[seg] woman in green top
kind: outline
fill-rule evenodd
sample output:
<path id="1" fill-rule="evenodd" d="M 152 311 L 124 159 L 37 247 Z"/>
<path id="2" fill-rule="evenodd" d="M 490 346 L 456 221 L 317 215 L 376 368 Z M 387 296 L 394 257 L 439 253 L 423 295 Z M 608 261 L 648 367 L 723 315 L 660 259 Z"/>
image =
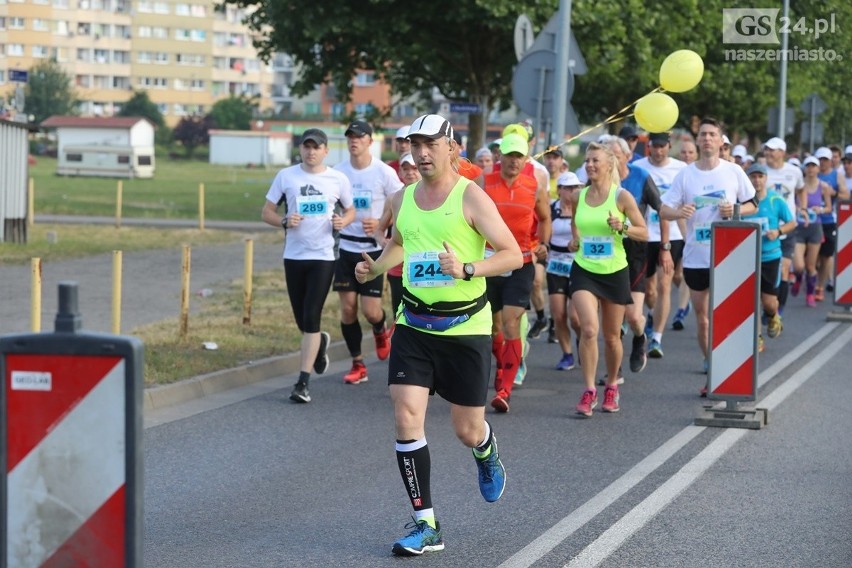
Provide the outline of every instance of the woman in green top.
<path id="1" fill-rule="evenodd" d="M 597 344 L 599 328 L 598 306 L 600 305 L 605 348 L 605 360 L 608 373 L 602 408 L 603 412 L 618 412 L 619 400 L 617 379 L 623 353 L 620 332 L 626 305 L 632 303 L 623 238 L 646 241 L 649 235 L 642 215 L 631 193 L 619 187 L 617 160 L 611 149 L 592 142 L 587 149 L 585 164 L 590 185 L 571 196 L 574 211 L 573 238 L 568 248 L 576 254 L 571 273 L 572 299 L 581 325 L 580 355 L 586 388 L 576 409 L 579 414 L 590 417 L 597 403 L 597 392 L 594 384 L 599 355 Z"/>

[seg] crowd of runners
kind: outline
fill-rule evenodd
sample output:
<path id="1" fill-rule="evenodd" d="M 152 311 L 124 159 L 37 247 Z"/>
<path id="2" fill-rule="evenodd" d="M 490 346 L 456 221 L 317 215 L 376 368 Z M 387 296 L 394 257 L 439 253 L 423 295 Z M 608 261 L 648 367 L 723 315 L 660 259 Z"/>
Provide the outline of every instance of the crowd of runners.
<path id="1" fill-rule="evenodd" d="M 506 482 L 493 428 L 485 418 L 488 404 L 497 413 L 509 413 L 513 388 L 526 381 L 530 341 L 542 336 L 562 349 L 554 370 L 580 369 L 584 384 L 574 411 L 590 418 L 598 404 L 598 385 L 603 386 L 601 411 L 619 412 L 624 335 L 630 346 L 627 365 L 633 374 L 644 371 L 648 358 L 664 358 L 664 332 L 684 329 L 687 315 L 693 312 L 700 354 L 697 358 L 706 373 L 708 351 L 711 223 L 739 215 L 762 225 L 760 286 L 765 335 L 775 339 L 782 331 L 784 306 L 803 291 L 807 306 L 816 306 L 831 289 L 838 199 L 848 199 L 852 175 L 852 148 L 821 147 L 811 156 L 793 156 L 779 137 L 765 141 L 753 157 L 742 144 L 732 147 L 723 125 L 712 118 L 702 119 L 694 136 L 676 137 L 677 158 L 670 133 L 650 133 L 644 153 L 638 152 L 640 135 L 631 125 L 587 145 L 582 166 L 571 172 L 561 146 L 554 146 L 535 157 L 536 134 L 530 122 L 505 126 L 501 138 L 463 158 L 462 139 L 443 116 L 426 114 L 395 133 L 399 158 L 387 165 L 371 156 L 372 126 L 356 120 L 345 130 L 350 158 L 332 167 L 325 165 L 329 141 L 320 129 L 305 130 L 300 143 L 301 163 L 281 170 L 268 190 L 262 220 L 285 229 L 284 264 L 288 295 L 302 337 L 300 374 L 289 398 L 297 403 L 310 403 L 310 377 L 327 371 L 329 334 L 319 328 L 321 312 L 330 287 L 340 295 L 340 328 L 353 364 L 342 380 L 353 386 L 368 380 L 359 314 L 371 325 L 378 359 L 389 361 L 387 374 L 395 419 L 397 464 L 414 512 L 409 534 L 393 543 L 394 554 L 413 555 L 443 549 L 442 533 L 431 501 L 429 451 L 424 431 L 429 396 L 436 393 L 450 403 L 452 424 L 460 441 L 472 449 L 482 495 L 489 503 L 500 498 Z M 384 312 L 382 300 L 387 272 L 393 314 Z M 603 366 L 598 373 L 599 339 L 603 339 Z"/>

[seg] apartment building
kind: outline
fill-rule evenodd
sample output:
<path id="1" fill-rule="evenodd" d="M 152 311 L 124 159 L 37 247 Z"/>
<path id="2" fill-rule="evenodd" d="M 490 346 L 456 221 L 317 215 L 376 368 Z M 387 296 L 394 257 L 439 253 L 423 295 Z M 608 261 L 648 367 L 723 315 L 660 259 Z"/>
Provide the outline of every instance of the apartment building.
<path id="1" fill-rule="evenodd" d="M 244 11 L 233 6 L 217 9 L 217 0 L 0 0 L 0 98 L 5 100 L 17 85 L 10 80 L 9 70 L 27 70 L 44 59 L 55 59 L 73 80 L 82 116 L 113 116 L 136 90 L 144 90 L 157 105 L 169 125 L 174 126 L 183 116 L 207 113 L 216 101 L 231 95 L 258 96 L 260 111 L 333 120 L 351 110 L 361 111 L 369 104 L 380 108 L 390 104 L 389 89 L 369 72 L 356 75 L 353 101 L 346 105 L 339 102 L 332 87 L 320 86 L 307 97 L 295 98 L 289 93 L 299 69 L 287 54 L 276 54 L 268 65 L 259 60 L 248 29 L 243 23 Z"/>

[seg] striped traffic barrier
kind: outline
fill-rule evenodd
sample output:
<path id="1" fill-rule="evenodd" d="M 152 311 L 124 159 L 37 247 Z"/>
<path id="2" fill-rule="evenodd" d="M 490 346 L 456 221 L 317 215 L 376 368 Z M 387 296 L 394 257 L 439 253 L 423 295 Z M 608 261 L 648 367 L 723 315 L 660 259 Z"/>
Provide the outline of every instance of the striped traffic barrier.
<path id="1" fill-rule="evenodd" d="M 836 240 L 837 244 L 835 253 L 834 274 L 833 280 L 834 284 L 834 305 L 846 308 L 846 314 L 852 307 L 852 200 L 843 200 L 838 202 L 837 213 L 837 227 Z"/>
<path id="2" fill-rule="evenodd" d="M 738 401 L 756 401 L 758 368 L 759 286 L 761 244 L 761 229 L 758 223 L 738 221 L 724 221 L 711 224 L 711 246 L 709 336 L 709 366 L 707 384 L 707 399 L 726 401 L 725 411 L 710 411 L 711 416 L 704 416 L 696 420 L 696 424 L 703 425 L 758 428 L 765 424 L 765 414 L 755 418 L 753 411 L 743 412 L 737 405 Z"/>
<path id="3" fill-rule="evenodd" d="M 3 378 L 0 405 L 0 565 L 25 568 L 63 566 L 142 567 L 142 343 L 136 338 L 79 332 L 82 323 L 77 308 L 77 283 L 60 283 L 59 306 L 54 333 L 9 335 L 0 337 L 0 374 Z"/>

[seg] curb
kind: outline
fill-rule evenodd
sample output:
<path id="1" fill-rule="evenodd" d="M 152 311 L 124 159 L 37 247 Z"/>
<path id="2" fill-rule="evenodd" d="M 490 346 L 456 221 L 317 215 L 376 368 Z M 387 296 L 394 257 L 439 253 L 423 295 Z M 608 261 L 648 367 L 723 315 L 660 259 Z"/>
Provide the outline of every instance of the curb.
<path id="1" fill-rule="evenodd" d="M 300 352 L 267 358 L 234 368 L 219 371 L 186 379 L 173 383 L 145 388 L 143 396 L 143 411 L 158 410 L 209 396 L 224 391 L 237 388 L 299 372 L 300 368 Z M 351 356 L 343 340 L 329 345 L 327 352 L 330 360 L 334 362 Z"/>

